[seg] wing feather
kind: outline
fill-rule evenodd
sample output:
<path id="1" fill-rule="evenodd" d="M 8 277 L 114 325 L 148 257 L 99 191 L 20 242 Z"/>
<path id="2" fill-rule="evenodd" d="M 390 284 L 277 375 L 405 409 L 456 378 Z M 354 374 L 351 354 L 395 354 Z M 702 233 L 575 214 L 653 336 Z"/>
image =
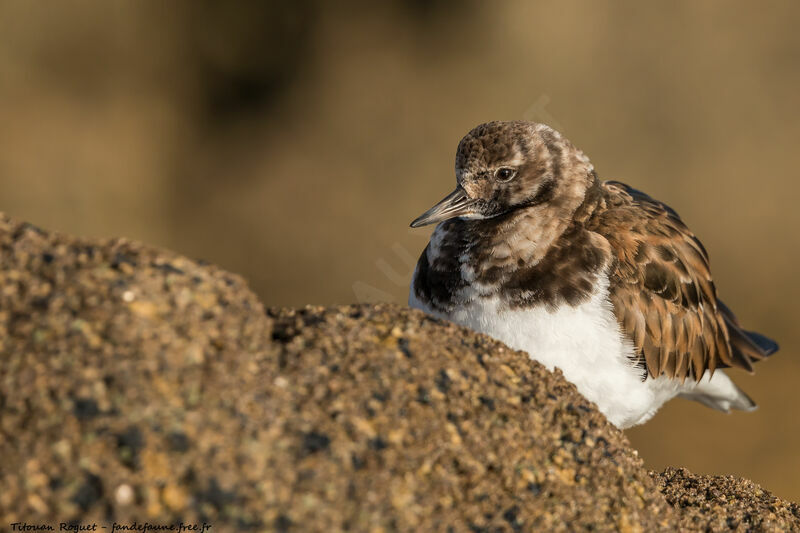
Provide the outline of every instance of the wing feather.
<path id="1" fill-rule="evenodd" d="M 777 344 L 762 335 L 742 330 L 733 314 L 718 298 L 710 272 L 708 254 L 701 242 L 693 235 L 674 210 L 639 191 L 617 182 L 605 182 L 606 198 L 604 209 L 587 222 L 587 226 L 607 239 L 615 255 L 615 262 L 610 273 L 610 299 L 621 327 L 633 343 L 639 362 L 645 364 L 648 374 L 654 378 L 663 375 L 684 381 L 688 376 L 698 381 L 707 370 L 711 372 L 720 367 L 737 367 L 752 371 L 752 362 L 765 358 L 777 349 Z"/>

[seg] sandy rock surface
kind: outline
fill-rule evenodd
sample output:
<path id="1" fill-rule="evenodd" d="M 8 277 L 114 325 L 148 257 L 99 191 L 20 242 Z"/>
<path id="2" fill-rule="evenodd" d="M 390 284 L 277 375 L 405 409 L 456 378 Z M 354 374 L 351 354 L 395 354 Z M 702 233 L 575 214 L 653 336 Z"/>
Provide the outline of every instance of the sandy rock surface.
<path id="1" fill-rule="evenodd" d="M 787 530 L 800 527 L 799 509 L 746 480 L 697 476 L 680 469 L 650 475 L 626 439 L 562 378 L 495 341 L 402 307 L 385 305 L 266 310 L 241 279 L 212 266 L 124 240 L 103 241 L 68 238 L 0 215 L 0 530 L 15 522 L 55 525 L 61 522 L 106 524 L 208 522 L 215 531 L 496 531 L 597 530 L 642 531 L 707 530 Z"/>
<path id="2" fill-rule="evenodd" d="M 679 529 L 685 531 L 699 530 L 704 531 L 800 531 L 800 508 L 797 504 L 784 501 L 770 493 L 751 481 L 731 476 L 710 476 L 696 475 L 682 468 L 669 468 L 661 473 L 651 472 L 660 490 L 672 506 L 679 510 Z"/>

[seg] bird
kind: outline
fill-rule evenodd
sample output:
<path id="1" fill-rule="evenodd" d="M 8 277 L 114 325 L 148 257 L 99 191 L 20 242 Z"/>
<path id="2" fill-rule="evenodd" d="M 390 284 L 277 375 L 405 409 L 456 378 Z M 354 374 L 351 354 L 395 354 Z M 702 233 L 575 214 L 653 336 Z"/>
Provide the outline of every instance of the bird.
<path id="1" fill-rule="evenodd" d="M 458 144 L 455 163 L 457 188 L 412 222 L 411 228 L 437 224 L 415 267 L 409 292 L 409 306 L 500 340 L 513 349 L 521 350 L 552 371 L 555 367 L 616 426 L 623 429 L 647 422 L 667 401 L 680 396 L 724 412 L 755 410 L 757 404 L 726 375 L 724 368 L 740 368 L 752 372 L 753 364 L 778 351 L 778 344 L 766 336 L 744 329 L 730 309 L 718 298 L 705 247 L 671 207 L 620 181 L 601 181 L 588 157 L 557 131 L 544 124 L 526 121 L 493 121 L 474 127 Z"/>

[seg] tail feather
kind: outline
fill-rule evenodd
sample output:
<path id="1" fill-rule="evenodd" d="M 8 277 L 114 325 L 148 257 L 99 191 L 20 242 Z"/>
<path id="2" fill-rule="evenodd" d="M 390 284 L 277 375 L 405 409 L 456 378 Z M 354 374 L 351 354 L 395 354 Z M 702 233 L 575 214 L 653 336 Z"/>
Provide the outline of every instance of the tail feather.
<path id="1" fill-rule="evenodd" d="M 751 341 L 757 345 L 766 356 L 772 355 L 779 350 L 779 346 L 777 342 L 757 332 L 742 330 L 749 337 Z"/>
<path id="2" fill-rule="evenodd" d="M 759 333 L 742 329 L 733 312 L 719 299 L 717 303 L 728 331 L 733 359 L 737 362 L 739 366 L 752 372 L 752 363 L 763 359 L 778 351 L 779 347 L 775 341 Z"/>

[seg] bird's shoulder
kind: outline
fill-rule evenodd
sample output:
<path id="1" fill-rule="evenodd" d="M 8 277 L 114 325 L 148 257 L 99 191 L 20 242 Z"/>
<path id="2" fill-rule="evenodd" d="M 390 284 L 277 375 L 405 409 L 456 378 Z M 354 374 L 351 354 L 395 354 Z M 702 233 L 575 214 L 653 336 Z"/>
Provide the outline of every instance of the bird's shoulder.
<path id="1" fill-rule="evenodd" d="M 588 230 L 596 233 L 608 241 L 617 260 L 618 274 L 628 277 L 633 274 L 637 267 L 644 267 L 652 270 L 667 263 L 674 263 L 676 258 L 672 252 L 676 253 L 691 264 L 685 266 L 703 274 L 711 283 L 708 253 L 702 243 L 686 225 L 676 211 L 664 203 L 654 199 L 645 193 L 623 183 L 615 181 L 606 181 L 599 184 L 591 211 L 582 224 Z"/>

